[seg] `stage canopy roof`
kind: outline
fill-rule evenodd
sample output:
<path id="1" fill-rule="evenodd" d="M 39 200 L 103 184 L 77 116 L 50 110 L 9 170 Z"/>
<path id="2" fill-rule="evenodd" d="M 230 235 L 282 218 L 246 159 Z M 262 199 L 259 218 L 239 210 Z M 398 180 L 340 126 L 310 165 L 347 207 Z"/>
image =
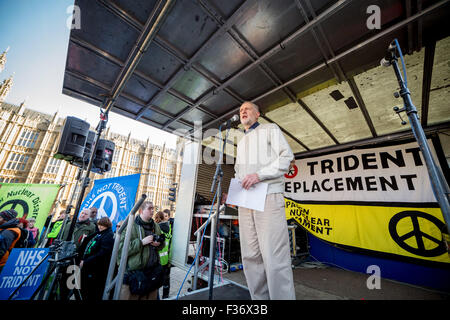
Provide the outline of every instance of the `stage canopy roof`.
<path id="1" fill-rule="evenodd" d="M 259 105 L 262 112 L 261 122 L 274 122 L 281 128 L 297 157 L 345 147 L 404 136 L 410 132 L 409 122 L 405 127 L 392 109 L 396 105 L 402 107 L 402 101 L 392 95 L 399 87 L 392 67 L 381 67 L 380 62 L 390 42 L 397 37 L 405 56 L 409 87 L 424 129 L 428 132 L 450 128 L 450 56 L 449 1 L 405 0 L 343 0 L 339 1 L 319 0 L 166 0 L 76 0 L 80 15 L 79 28 L 71 29 L 63 87 L 63 93 L 101 107 L 112 106 L 111 111 L 169 132 L 179 129 L 193 131 L 195 121 L 202 121 L 203 131 L 214 128 L 238 112 L 242 101 L 252 101 Z M 219 139 L 212 137 L 204 139 L 204 144 L 217 148 Z M 228 137 L 234 145 L 241 132 L 234 128 Z M 376 28 L 378 8 L 380 15 L 380 29 Z"/>

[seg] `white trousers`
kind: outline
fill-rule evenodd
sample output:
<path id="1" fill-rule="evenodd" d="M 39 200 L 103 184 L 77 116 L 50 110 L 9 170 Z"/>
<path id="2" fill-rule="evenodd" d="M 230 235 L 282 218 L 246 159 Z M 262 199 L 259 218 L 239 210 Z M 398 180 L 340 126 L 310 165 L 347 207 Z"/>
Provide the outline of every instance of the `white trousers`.
<path id="1" fill-rule="evenodd" d="M 284 199 L 282 193 L 267 194 L 264 212 L 252 210 L 244 208 L 239 208 L 239 229 L 241 252 L 244 272 L 252 300 L 295 300 L 295 293 L 291 263 L 289 238 L 284 206 Z"/>

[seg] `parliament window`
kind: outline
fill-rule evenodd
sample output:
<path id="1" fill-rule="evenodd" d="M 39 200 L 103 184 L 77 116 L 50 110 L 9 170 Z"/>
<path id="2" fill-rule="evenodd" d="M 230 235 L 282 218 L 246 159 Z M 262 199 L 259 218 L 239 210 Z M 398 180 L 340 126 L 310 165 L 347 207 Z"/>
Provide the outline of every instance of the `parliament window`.
<path id="1" fill-rule="evenodd" d="M 117 148 L 114 151 L 113 157 L 112 161 L 114 162 L 118 162 L 119 160 L 120 153 L 121 149 Z"/>
<path id="2" fill-rule="evenodd" d="M 150 163 L 150 169 L 155 170 L 158 168 L 158 163 L 159 159 L 155 158 L 151 158 Z"/>
<path id="3" fill-rule="evenodd" d="M 175 173 L 174 172 L 174 165 L 173 163 L 169 163 L 166 167 L 166 173 L 171 174 Z"/>
<path id="4" fill-rule="evenodd" d="M 51 158 L 49 161 L 45 170 L 46 173 L 57 173 L 59 170 L 62 160 L 54 159 L 56 158 Z"/>
<path id="5" fill-rule="evenodd" d="M 19 183 L 19 178 L 0 178 L 0 183 Z"/>
<path id="6" fill-rule="evenodd" d="M 140 159 L 140 155 L 136 154 L 132 154 L 131 157 L 130 166 L 135 167 L 139 167 Z"/>
<path id="7" fill-rule="evenodd" d="M 156 182 L 155 179 L 156 181 L 156 176 L 154 175 L 149 175 L 148 178 L 148 186 L 153 187 L 154 187 Z"/>
<path id="8" fill-rule="evenodd" d="M 6 167 L 6 169 L 16 170 L 20 171 L 24 171 L 27 163 L 29 159 L 29 156 L 27 155 L 19 154 L 15 153 L 11 153 L 10 159 Z"/>
<path id="9" fill-rule="evenodd" d="M 32 131 L 25 129 L 22 132 L 21 136 L 18 141 L 17 144 L 17 145 L 29 148 L 34 148 L 36 142 L 39 135 L 39 132 Z"/>

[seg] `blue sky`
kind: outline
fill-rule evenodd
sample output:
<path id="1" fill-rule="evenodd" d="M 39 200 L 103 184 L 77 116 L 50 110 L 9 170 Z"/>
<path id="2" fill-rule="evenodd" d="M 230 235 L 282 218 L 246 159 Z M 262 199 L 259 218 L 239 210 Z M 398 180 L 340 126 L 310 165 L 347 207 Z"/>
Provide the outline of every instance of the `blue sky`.
<path id="1" fill-rule="evenodd" d="M 73 4 L 74 0 L 0 0 L 0 53 L 10 46 L 5 69 L 0 74 L 0 82 L 14 73 L 14 84 L 5 101 L 14 104 L 19 104 L 25 100 L 28 108 L 51 114 L 59 110 L 59 116 L 63 118 L 69 115 L 84 119 L 95 127 L 99 120 L 99 108 L 62 94 L 62 86 L 70 31 L 67 25 L 67 20 L 71 18 L 71 13 L 67 13 L 67 8 Z M 162 144 L 165 140 L 168 146 L 175 148 L 176 136 L 119 115 L 114 113 L 110 113 L 108 124 L 112 131 L 126 135 L 131 132 L 132 137 L 145 141 L 149 135 L 153 144 Z"/>

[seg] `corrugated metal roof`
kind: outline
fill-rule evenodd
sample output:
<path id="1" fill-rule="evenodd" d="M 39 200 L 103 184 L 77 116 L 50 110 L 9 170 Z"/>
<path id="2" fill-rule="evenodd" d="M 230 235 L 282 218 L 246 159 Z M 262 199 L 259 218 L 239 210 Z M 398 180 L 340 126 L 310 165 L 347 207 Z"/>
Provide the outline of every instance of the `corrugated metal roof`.
<path id="1" fill-rule="evenodd" d="M 449 87 L 449 29 L 445 27 L 450 11 L 449 1 L 378 0 L 338 1 L 316 0 L 227 0 L 175 0 L 165 15 L 158 19 L 168 1 L 131 0 L 75 0 L 81 11 L 81 28 L 71 30 L 63 88 L 64 93 L 102 107 L 109 99 L 113 101 L 112 111 L 169 132 L 180 129 L 192 132 L 195 121 L 202 121 L 203 130 L 214 128 L 237 112 L 241 102 L 248 100 L 257 103 L 262 111 L 262 122 L 274 122 L 280 126 L 294 151 L 298 154 L 323 148 L 376 138 L 406 130 L 391 107 L 402 103 L 391 95 L 398 87 L 393 69 L 378 66 L 391 40 L 397 38 L 404 52 L 412 97 L 421 117 L 424 128 L 436 126 L 450 128 Z M 371 15 L 366 9 L 373 4 L 380 8 L 381 28 L 371 30 L 366 25 Z M 140 60 L 134 59 L 141 54 L 137 48 L 148 35 L 150 41 Z M 336 101 L 330 94 L 338 91 L 344 97 Z M 124 89 L 115 91 L 122 81 Z"/>

